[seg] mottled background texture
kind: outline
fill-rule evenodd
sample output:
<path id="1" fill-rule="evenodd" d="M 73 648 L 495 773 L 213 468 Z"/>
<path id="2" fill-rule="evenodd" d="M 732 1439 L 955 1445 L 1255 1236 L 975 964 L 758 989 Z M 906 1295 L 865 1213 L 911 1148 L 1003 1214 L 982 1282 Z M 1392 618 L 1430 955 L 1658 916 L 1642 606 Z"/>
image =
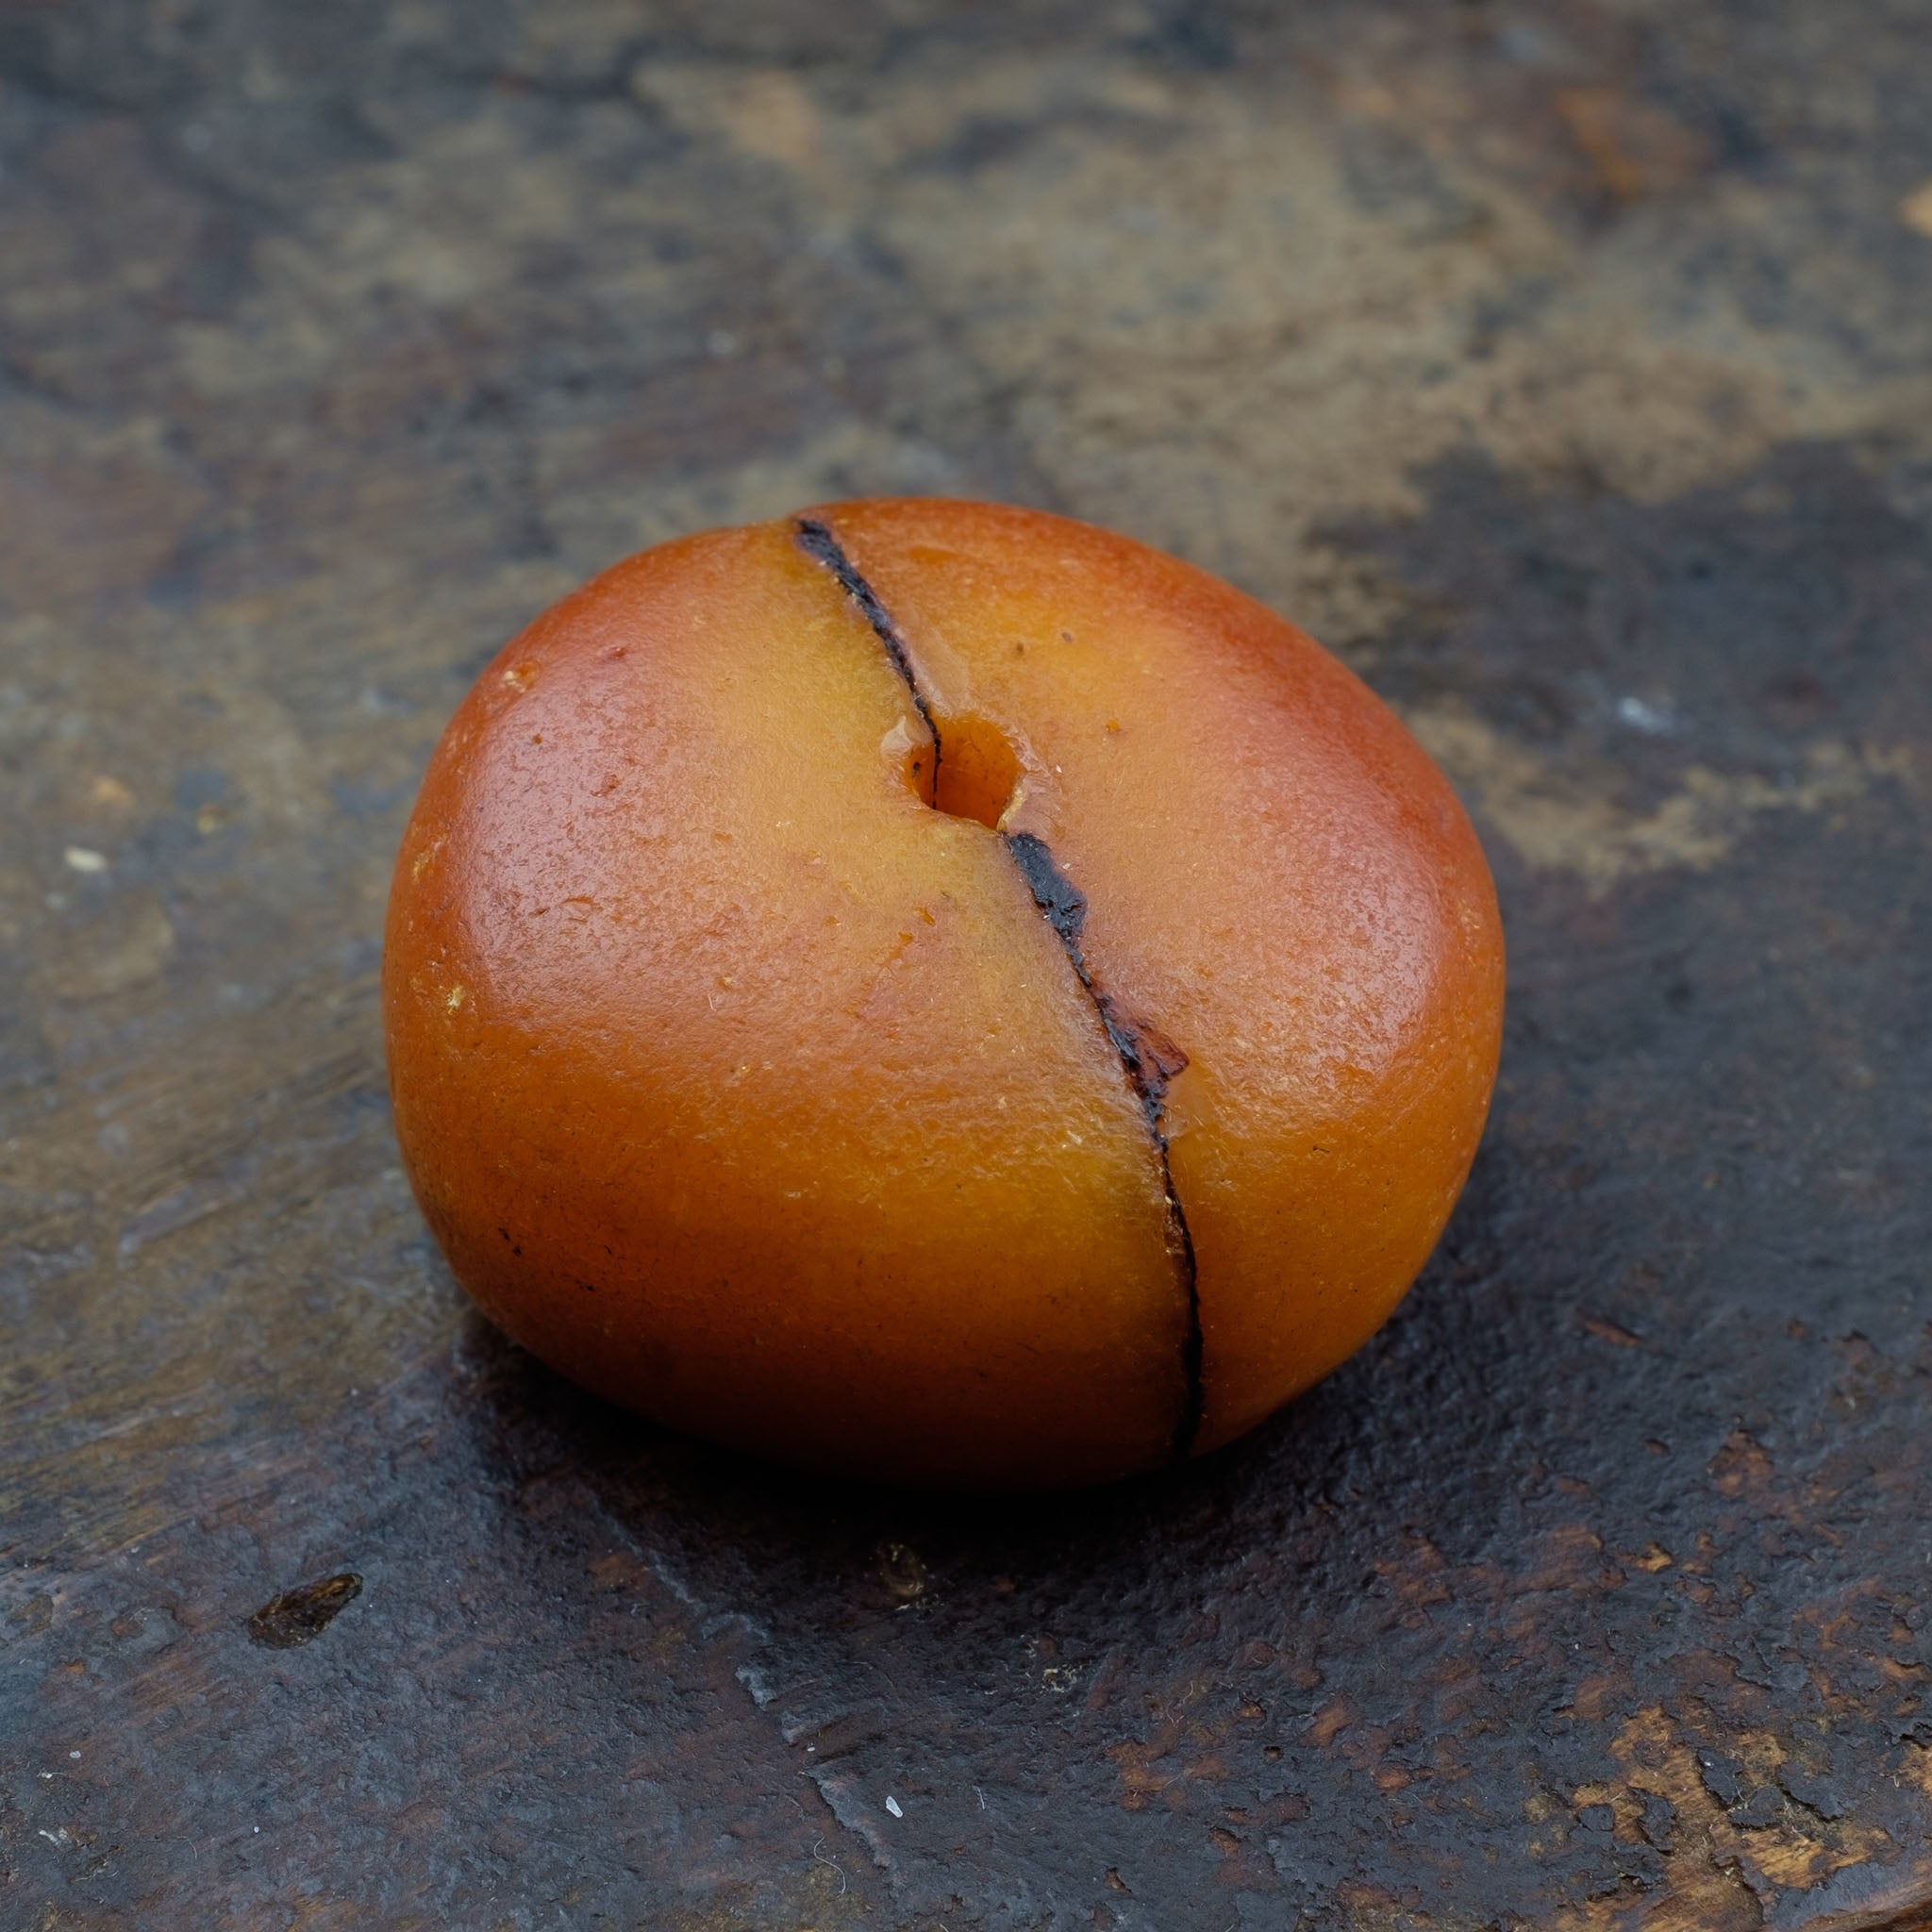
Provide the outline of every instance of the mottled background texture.
<path id="1" fill-rule="evenodd" d="M 8 1927 L 1272 1932 L 1790 1932 L 1932 1925 L 1932 82 L 1926 0 L 0 0 L 0 1922 Z M 575 1395 L 467 1313 L 397 1171 L 375 1003 L 381 914 L 399 828 L 438 729 L 479 666 L 527 617 L 599 565 L 662 536 L 849 492 L 1000 496 L 1109 524 L 1221 572 L 1323 636 L 1399 708 L 1468 798 L 1496 866 L 1513 948 L 1508 1045 L 1488 1142 L 1442 1249 L 1388 1331 L 1322 1390 L 1208 1464 L 1098 1495 L 1010 1507 L 825 1488 L 666 1437 Z"/>

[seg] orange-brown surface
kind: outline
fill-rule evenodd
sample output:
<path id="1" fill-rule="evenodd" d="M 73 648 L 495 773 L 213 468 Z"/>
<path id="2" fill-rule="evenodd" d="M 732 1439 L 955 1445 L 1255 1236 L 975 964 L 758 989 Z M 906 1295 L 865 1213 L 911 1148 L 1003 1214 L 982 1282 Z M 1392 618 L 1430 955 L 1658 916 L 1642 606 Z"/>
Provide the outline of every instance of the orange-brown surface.
<path id="1" fill-rule="evenodd" d="M 862 502 L 666 544 L 617 566 L 541 617 L 486 670 L 443 737 L 408 829 L 391 908 L 384 990 L 398 1129 L 417 1193 L 458 1273 L 491 1317 L 546 1359 L 600 1391 L 695 1433 L 888 1478 L 1028 1486 L 1103 1479 L 1228 1441 L 1346 1357 L 1382 1323 L 1440 1234 L 1474 1152 L 1495 1069 L 1502 994 L 1501 932 L 1485 860 L 1445 781 L 1378 699 L 1293 627 L 1214 578 L 1125 540 L 1058 517 L 964 502 Z"/>

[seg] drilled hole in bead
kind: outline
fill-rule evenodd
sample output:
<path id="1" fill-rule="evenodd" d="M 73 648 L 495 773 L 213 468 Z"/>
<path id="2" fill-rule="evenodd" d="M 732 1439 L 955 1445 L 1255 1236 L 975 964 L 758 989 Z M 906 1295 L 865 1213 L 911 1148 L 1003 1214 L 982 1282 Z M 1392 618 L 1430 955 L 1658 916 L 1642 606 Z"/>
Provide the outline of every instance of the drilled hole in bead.
<path id="1" fill-rule="evenodd" d="M 1020 761 L 1011 744 L 997 725 L 983 718 L 969 716 L 939 721 L 941 752 L 932 804 L 941 811 L 996 829 L 1011 803 L 1021 775 Z"/>

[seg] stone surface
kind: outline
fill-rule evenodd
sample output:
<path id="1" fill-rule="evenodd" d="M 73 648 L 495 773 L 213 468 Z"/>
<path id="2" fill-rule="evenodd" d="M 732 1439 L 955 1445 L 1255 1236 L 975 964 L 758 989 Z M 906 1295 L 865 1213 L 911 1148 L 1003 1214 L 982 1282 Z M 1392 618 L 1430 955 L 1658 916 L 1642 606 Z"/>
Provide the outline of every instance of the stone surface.
<path id="1" fill-rule="evenodd" d="M 1901 1928 L 1932 1923 L 1928 1192 L 1932 1106 L 1932 44 L 1919 0 L 1374 0 L 974 9 L 925 0 L 0 0 L 0 1921 L 25 1926 L 1354 1927 Z M 1513 946 L 1509 1047 L 1489 1141 L 1450 1237 L 1393 1324 L 1327 1386 L 1207 1465 L 1104 1494 L 1014 1507 L 826 1488 L 658 1435 L 575 1396 L 465 1314 L 394 1165 L 373 994 L 387 869 L 426 751 L 473 672 L 526 617 L 606 560 L 667 534 L 841 495 L 911 490 L 1011 497 L 1110 524 L 1227 575 L 1328 640 L 1401 708 L 1470 799 L 1496 864 Z"/>

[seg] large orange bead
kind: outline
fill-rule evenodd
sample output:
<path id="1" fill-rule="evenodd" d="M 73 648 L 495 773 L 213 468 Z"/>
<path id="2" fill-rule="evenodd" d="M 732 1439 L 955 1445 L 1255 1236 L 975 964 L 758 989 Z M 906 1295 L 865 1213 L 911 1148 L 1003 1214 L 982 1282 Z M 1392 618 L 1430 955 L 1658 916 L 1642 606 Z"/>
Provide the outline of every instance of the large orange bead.
<path id="1" fill-rule="evenodd" d="M 487 669 L 442 737 L 407 834 L 390 909 L 383 987 L 397 1131 L 418 1197 L 457 1274 L 492 1320 L 568 1376 L 683 1430 L 875 1478 L 985 1486 L 1074 1484 L 1118 1475 L 1226 1442 L 1343 1359 L 1381 1324 L 1435 1244 L 1473 1158 L 1496 1070 L 1504 956 L 1492 884 L 1475 838 L 1441 774 L 1365 686 L 1291 625 L 1214 578 L 1115 535 L 1041 513 L 955 501 L 860 501 L 670 543 L 621 563 L 540 618 Z"/>

